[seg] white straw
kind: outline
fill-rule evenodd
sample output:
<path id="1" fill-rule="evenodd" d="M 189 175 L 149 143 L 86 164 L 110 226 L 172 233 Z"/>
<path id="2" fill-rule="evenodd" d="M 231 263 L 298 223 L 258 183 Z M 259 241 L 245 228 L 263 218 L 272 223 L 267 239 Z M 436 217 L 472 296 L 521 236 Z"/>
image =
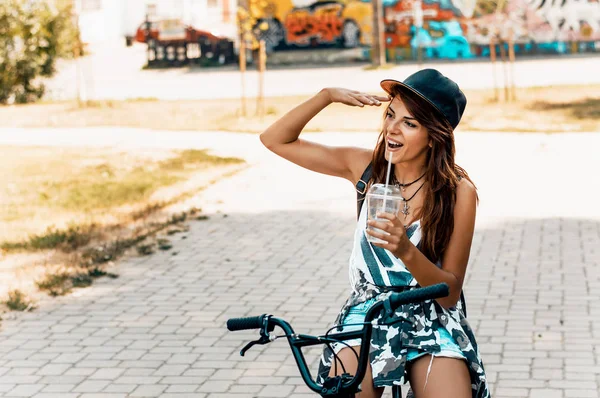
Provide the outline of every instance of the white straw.
<path id="1" fill-rule="evenodd" d="M 382 212 L 385 212 L 386 207 L 387 193 L 390 177 L 392 158 L 393 153 L 390 152 L 389 155 L 388 165 L 387 169 L 386 178 L 386 182 L 385 186 L 383 202 L 382 207 Z"/>

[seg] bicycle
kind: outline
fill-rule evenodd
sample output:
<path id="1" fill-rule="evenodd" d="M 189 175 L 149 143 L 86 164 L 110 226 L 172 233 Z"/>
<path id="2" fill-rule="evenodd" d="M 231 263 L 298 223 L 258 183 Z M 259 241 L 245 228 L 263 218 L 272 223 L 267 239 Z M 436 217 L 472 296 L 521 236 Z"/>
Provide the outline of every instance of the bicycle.
<path id="1" fill-rule="evenodd" d="M 287 338 L 295 360 L 304 381 L 309 388 L 324 398 L 354 398 L 355 394 L 360 391 L 359 386 L 365 375 L 369 357 L 369 351 L 374 317 L 383 309 L 389 316 L 402 304 L 415 303 L 448 296 L 449 292 L 448 284 L 441 283 L 431 286 L 414 289 L 399 293 L 393 293 L 385 300 L 376 303 L 368 310 L 363 323 L 352 325 L 363 325 L 360 330 L 337 333 L 332 336 L 328 333 L 337 327 L 330 328 L 323 336 L 314 336 L 295 333 L 288 321 L 265 314 L 253 317 L 237 318 L 232 318 L 227 321 L 227 330 L 232 331 L 260 329 L 260 338 L 245 345 L 240 352 L 241 357 L 255 344 L 264 345 L 283 337 Z M 335 343 L 357 338 L 361 338 L 361 344 L 358 356 L 358 367 L 354 376 L 347 373 L 342 365 L 343 374 L 333 377 L 327 377 L 321 385 L 312 378 L 303 354 L 300 348 L 314 345 Z M 286 334 L 277 336 L 270 336 L 276 326 L 280 327 Z M 397 320 L 379 325 L 387 325 L 398 322 Z M 399 396 L 399 389 L 392 395 Z"/>

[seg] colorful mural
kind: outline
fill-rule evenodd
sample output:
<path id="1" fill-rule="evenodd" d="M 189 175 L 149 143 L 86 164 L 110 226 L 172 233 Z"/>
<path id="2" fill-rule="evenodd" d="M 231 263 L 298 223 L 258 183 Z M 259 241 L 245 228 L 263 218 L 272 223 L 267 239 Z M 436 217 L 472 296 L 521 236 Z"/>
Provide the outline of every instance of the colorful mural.
<path id="1" fill-rule="evenodd" d="M 343 48 L 351 48 L 370 45 L 372 32 L 371 30 L 372 8 L 370 3 L 357 0 L 320 0 L 307 2 L 298 0 L 294 2 L 290 0 L 270 0 L 261 13 L 255 17 L 258 21 L 257 26 L 267 26 L 266 30 L 258 28 L 254 30 L 260 38 L 265 39 L 267 51 L 291 48 L 312 48 L 326 46 L 335 46 Z"/>
<path id="2" fill-rule="evenodd" d="M 483 0 L 384 0 L 385 41 L 389 60 L 416 59 L 418 52 L 425 58 L 439 58 L 456 59 L 489 56 L 489 44 L 492 37 L 506 47 L 509 37 L 513 40 L 515 53 L 567 53 L 600 51 L 600 0 L 507 0 L 502 12 L 487 11 Z M 371 43 L 372 27 L 372 6 L 369 0 L 266 0 L 268 5 L 257 18 L 266 28 L 256 32 L 266 40 L 268 52 L 294 48 L 312 48 L 325 46 L 345 48 L 363 47 L 368 50 Z"/>

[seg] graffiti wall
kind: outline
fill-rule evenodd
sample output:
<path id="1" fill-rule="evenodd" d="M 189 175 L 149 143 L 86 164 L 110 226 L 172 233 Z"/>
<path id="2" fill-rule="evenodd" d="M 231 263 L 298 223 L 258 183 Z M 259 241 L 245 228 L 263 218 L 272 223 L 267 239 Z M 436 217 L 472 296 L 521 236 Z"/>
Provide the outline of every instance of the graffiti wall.
<path id="1" fill-rule="evenodd" d="M 369 46 L 371 42 L 371 35 L 372 5 L 368 2 L 357 0 L 320 0 L 314 1 L 268 0 L 257 15 L 253 15 L 258 21 L 255 31 L 259 37 L 265 40 L 268 50 L 282 50 L 290 48 L 311 48 L 329 46 L 327 47 L 353 48 L 361 46 Z"/>
<path id="2" fill-rule="evenodd" d="M 415 59 L 419 53 L 423 58 L 443 58 L 452 59 L 488 56 L 490 39 L 494 38 L 496 42 L 508 42 L 510 37 L 517 53 L 529 54 L 553 53 L 600 52 L 600 0 L 506 0 L 500 13 L 495 11 L 496 2 L 477 0 L 383 0 L 384 8 L 385 40 L 389 59 Z M 368 49 L 371 43 L 372 27 L 372 6 L 369 0 L 264 0 L 266 5 L 256 17 L 263 28 L 256 31 L 267 43 L 268 51 L 283 51 L 287 49 L 329 47 L 349 48 L 362 47 Z"/>

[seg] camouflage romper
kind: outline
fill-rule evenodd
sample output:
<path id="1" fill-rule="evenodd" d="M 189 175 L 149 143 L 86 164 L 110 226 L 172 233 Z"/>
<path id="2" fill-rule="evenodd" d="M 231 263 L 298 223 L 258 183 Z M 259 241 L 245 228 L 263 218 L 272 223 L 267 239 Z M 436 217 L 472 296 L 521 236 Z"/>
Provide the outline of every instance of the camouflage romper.
<path id="1" fill-rule="evenodd" d="M 408 380 L 405 368 L 408 349 L 418 349 L 422 352 L 434 354 L 440 352 L 440 328 L 445 328 L 455 341 L 466 359 L 471 379 L 472 398 L 489 398 L 490 394 L 482 361 L 474 335 L 463 313 L 461 303 L 450 309 L 445 309 L 434 300 L 429 300 L 421 303 L 402 305 L 389 319 L 383 312 L 374 319 L 379 322 L 400 321 L 388 326 L 378 325 L 373 328 L 370 351 L 370 361 L 374 385 L 378 387 L 407 384 Z M 341 325 L 350 308 L 371 299 L 379 301 L 384 300 L 391 294 L 390 289 L 394 287 L 412 288 L 419 285 L 402 262 L 388 251 L 370 244 L 366 238 L 366 213 L 364 204 L 358 221 L 354 239 L 354 246 L 349 263 L 351 293 L 335 321 L 334 326 Z M 324 378 L 328 376 L 332 364 L 333 354 L 329 348 L 325 348 L 320 358 L 318 381 L 322 383 Z M 420 223 L 417 221 L 407 228 L 407 237 L 418 247 L 421 237 Z M 336 343 L 331 346 L 336 353 L 346 346 L 340 343 Z"/>

